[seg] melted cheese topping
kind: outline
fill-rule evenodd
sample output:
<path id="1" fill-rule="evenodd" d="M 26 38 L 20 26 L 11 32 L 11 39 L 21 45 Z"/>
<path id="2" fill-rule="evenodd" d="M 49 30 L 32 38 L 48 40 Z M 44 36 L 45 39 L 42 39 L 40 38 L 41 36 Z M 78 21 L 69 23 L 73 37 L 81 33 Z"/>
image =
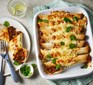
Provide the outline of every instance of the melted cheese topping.
<path id="1" fill-rule="evenodd" d="M 53 58 L 57 58 L 56 59 L 55 65 L 59 64 L 61 64 L 57 61 L 60 60 L 62 64 L 60 65 L 63 66 L 70 66 L 74 63 L 75 65 L 76 63 L 74 59 L 78 56 L 78 54 L 82 55 L 81 54 L 89 53 L 88 52 L 89 49 L 87 47 L 83 48 L 81 48 L 85 45 L 84 44 L 85 31 L 84 33 L 87 23 L 87 18 L 81 13 L 82 14 L 78 13 L 72 13 L 61 11 L 54 11 L 49 14 L 41 15 L 37 16 L 40 18 L 38 18 L 38 22 L 37 23 L 39 27 L 39 31 L 40 35 L 39 35 L 40 51 L 40 58 L 42 59 L 42 63 L 46 66 L 48 66 L 49 59 L 48 61 L 47 59 L 47 55 L 50 55 L 51 59 L 50 60 L 53 64 L 52 60 Z M 51 66 L 53 65 L 49 63 L 50 67 Z M 83 51 L 86 50 L 87 52 Z M 62 62 L 64 61 L 65 63 Z M 83 42 L 81 42 L 82 40 Z M 85 60 L 84 62 L 86 62 Z"/>

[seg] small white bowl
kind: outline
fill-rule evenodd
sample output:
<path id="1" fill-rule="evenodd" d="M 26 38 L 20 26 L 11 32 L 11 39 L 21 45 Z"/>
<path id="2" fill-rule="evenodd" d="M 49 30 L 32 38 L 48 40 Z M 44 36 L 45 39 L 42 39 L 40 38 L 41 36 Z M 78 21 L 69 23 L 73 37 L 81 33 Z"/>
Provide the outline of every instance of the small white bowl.
<path id="1" fill-rule="evenodd" d="M 29 78 L 33 75 L 34 71 L 34 69 L 32 65 L 28 64 L 25 64 L 21 65 L 21 66 L 19 70 L 19 73 L 22 78 Z M 30 71 L 31 69 L 30 73 L 32 73 L 28 76 L 24 76 L 24 75 L 21 71 L 20 69 L 25 65 L 30 66 Z"/>

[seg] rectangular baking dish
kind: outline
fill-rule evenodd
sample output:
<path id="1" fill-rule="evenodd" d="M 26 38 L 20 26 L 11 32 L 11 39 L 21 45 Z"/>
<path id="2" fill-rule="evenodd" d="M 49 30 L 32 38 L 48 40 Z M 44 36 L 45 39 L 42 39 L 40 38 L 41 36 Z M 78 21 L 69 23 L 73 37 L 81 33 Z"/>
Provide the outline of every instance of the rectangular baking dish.
<path id="1" fill-rule="evenodd" d="M 47 14 L 51 12 L 52 11 L 57 11 L 55 10 L 62 11 L 62 10 L 65 11 L 76 13 L 83 13 L 87 18 L 88 23 L 87 26 L 86 36 L 88 36 L 89 37 L 87 41 L 88 41 L 88 42 L 90 46 L 91 50 L 90 54 L 92 58 L 93 56 L 93 42 L 92 33 L 91 26 L 88 14 L 87 13 L 83 8 L 77 7 L 64 7 L 60 9 L 54 9 L 44 10 L 37 13 L 34 17 L 33 26 L 34 26 L 33 30 L 34 28 L 34 34 L 35 48 L 35 52 L 36 58 L 38 69 L 40 74 L 43 78 L 52 80 L 57 79 L 63 79 L 74 78 L 84 76 L 90 74 L 92 71 L 93 73 L 93 59 L 92 62 L 92 67 L 90 68 L 85 69 L 81 69 L 81 65 L 77 65 L 72 67 L 66 71 L 62 73 L 54 75 L 47 75 L 44 71 L 43 67 L 42 66 L 41 60 L 39 58 L 39 48 L 38 33 L 37 20 L 37 16 L 40 14 Z"/>

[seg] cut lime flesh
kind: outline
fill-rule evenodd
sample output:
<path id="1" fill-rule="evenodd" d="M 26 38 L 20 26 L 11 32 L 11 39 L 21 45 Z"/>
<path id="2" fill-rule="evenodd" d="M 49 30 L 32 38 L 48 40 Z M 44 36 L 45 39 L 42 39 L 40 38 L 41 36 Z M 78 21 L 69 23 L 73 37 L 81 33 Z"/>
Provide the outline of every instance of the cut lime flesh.
<path id="1" fill-rule="evenodd" d="M 15 7 L 16 10 L 18 11 L 22 11 L 26 10 L 26 6 L 22 4 L 17 4 Z"/>
<path id="2" fill-rule="evenodd" d="M 14 7 L 9 8 L 11 9 L 11 12 L 14 16 L 16 13 L 16 11 Z"/>

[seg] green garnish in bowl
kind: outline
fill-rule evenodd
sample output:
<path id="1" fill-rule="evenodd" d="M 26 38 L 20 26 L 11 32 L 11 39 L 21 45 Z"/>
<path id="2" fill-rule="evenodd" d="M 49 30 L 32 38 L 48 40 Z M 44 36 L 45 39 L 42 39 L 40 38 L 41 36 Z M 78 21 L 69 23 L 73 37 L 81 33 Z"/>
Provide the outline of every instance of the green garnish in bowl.
<path id="1" fill-rule="evenodd" d="M 28 76 L 30 73 L 30 66 L 25 65 L 21 68 L 20 69 L 21 73 L 25 76 Z"/>
<path id="2" fill-rule="evenodd" d="M 8 21 L 5 21 L 3 25 L 7 27 L 11 25 L 10 24 Z"/>
<path id="3" fill-rule="evenodd" d="M 32 65 L 26 64 L 24 64 L 20 67 L 19 72 L 20 76 L 24 78 L 29 78 L 33 75 L 34 69 Z"/>

